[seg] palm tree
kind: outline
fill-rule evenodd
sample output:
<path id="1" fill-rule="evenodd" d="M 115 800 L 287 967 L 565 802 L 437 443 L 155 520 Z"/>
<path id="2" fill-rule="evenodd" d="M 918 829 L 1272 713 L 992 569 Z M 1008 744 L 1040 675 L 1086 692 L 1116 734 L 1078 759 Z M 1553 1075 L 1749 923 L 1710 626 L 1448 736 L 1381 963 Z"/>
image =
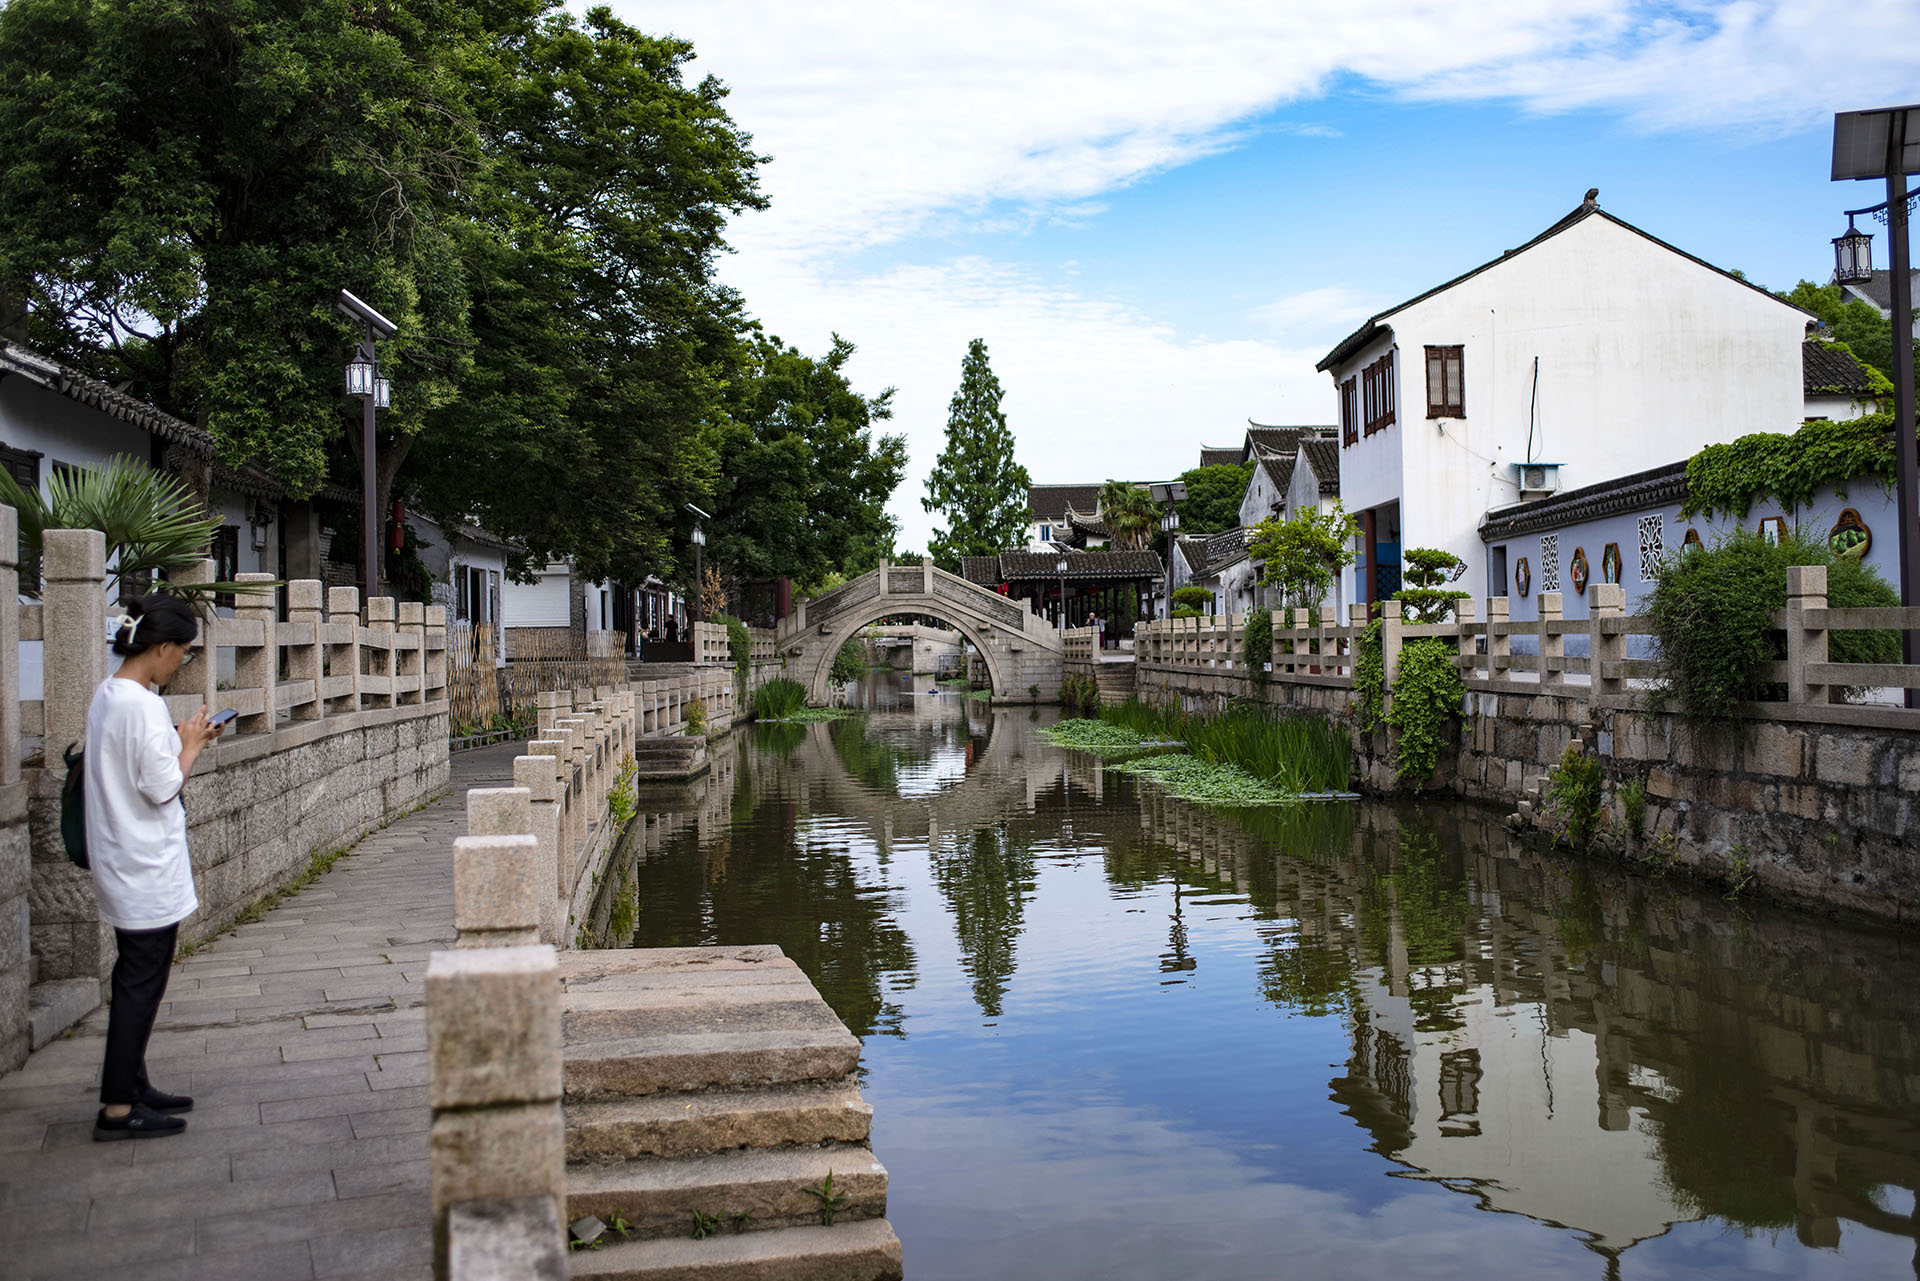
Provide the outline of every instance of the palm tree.
<path id="1" fill-rule="evenodd" d="M 151 578 L 159 576 L 158 589 L 183 597 L 205 610 L 215 593 L 270 591 L 274 583 L 177 584 L 170 577 L 205 560 L 214 534 L 222 527 L 220 518 L 201 515 L 200 505 L 180 479 L 166 475 L 129 456 L 116 456 L 95 467 L 56 469 L 47 480 L 45 499 L 37 490 L 25 490 L 7 473 L 0 470 L 0 503 L 17 509 L 21 549 L 38 552 L 46 529 L 97 529 L 105 535 L 107 563 L 119 596 L 145 589 Z"/>
<path id="2" fill-rule="evenodd" d="M 1099 498 L 1099 511 L 1116 547 L 1134 549 L 1146 546 L 1157 526 L 1160 514 L 1148 490 L 1129 482 L 1109 479 L 1102 487 Z"/>

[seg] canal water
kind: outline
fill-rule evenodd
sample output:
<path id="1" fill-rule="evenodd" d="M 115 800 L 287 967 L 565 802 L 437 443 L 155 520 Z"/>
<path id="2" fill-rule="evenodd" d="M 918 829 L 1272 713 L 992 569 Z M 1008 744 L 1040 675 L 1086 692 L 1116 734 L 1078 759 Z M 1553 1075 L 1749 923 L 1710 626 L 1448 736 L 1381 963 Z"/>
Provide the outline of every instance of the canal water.
<path id="1" fill-rule="evenodd" d="M 863 717 L 820 725 L 750 727 L 717 744 L 715 771 L 696 787 L 645 793 L 639 839 L 605 882 L 595 926 L 608 947 L 778 943 L 865 1043 L 863 1092 L 874 1108 L 873 1149 L 891 1173 L 890 1210 L 914 1281 L 944 1278 L 1913 1277 L 1920 1153 L 1920 950 L 1913 943 L 1691 888 L 1680 881 L 1525 851 L 1483 810 L 1367 803 L 1233 814 L 1188 805 L 1037 737 L 1053 710 L 995 708 L 902 676 L 870 677 Z"/>

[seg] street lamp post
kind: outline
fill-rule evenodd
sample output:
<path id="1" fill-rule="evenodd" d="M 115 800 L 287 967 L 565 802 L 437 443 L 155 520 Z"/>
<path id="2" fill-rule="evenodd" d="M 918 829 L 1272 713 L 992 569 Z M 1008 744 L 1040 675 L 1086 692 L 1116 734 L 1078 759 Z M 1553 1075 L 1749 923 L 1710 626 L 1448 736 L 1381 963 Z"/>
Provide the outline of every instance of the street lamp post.
<path id="1" fill-rule="evenodd" d="M 704 591 L 703 550 L 706 543 L 702 520 L 711 518 L 709 514 L 690 503 L 685 508 L 696 516 L 691 535 L 691 541 L 695 552 L 694 619 L 704 623 Z"/>
<path id="2" fill-rule="evenodd" d="M 335 308 L 342 314 L 363 324 L 364 335 L 345 369 L 345 391 L 348 396 L 360 396 L 362 403 L 362 510 L 363 599 L 371 600 L 378 590 L 380 555 L 380 524 L 378 512 L 377 447 L 375 424 L 377 411 L 391 407 L 390 383 L 379 368 L 375 340 L 390 338 L 398 331 L 393 323 L 349 291 L 341 289 Z"/>
<path id="3" fill-rule="evenodd" d="M 1172 607 L 1171 601 L 1172 583 L 1171 567 L 1174 550 L 1174 535 L 1180 525 L 1176 504 L 1186 498 L 1186 485 L 1179 481 L 1152 484 L 1149 488 L 1152 497 L 1163 505 L 1161 528 L 1166 535 L 1166 548 L 1167 562 L 1164 568 L 1163 579 L 1166 590 L 1165 613 L 1170 619 Z"/>
<path id="4" fill-rule="evenodd" d="M 1888 228 L 1890 269 L 1899 572 L 1902 603 L 1910 608 L 1920 606 L 1920 508 L 1920 447 L 1916 442 L 1915 393 L 1907 173 L 1920 173 L 1920 106 L 1916 105 L 1836 114 L 1831 180 L 1885 179 L 1886 204 L 1849 212 L 1849 234 L 1835 240 L 1837 276 L 1860 269 L 1863 236 L 1852 227 L 1854 215 L 1883 211 Z M 1904 632 L 1904 662 L 1920 664 L 1920 630 Z M 1920 706 L 1920 691 L 1909 689 L 1904 700 L 1909 708 Z"/>

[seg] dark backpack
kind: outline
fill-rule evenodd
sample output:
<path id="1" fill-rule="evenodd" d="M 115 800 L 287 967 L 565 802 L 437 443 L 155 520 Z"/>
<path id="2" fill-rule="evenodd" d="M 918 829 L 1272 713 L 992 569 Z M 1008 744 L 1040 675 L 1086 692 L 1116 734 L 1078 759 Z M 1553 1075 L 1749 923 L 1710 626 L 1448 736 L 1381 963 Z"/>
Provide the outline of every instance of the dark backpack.
<path id="1" fill-rule="evenodd" d="M 86 833 L 84 779 L 84 750 L 76 750 L 76 745 L 69 745 L 64 754 L 67 771 L 62 787 L 61 802 L 61 837 L 69 859 L 76 866 L 84 869 L 89 867 Z"/>

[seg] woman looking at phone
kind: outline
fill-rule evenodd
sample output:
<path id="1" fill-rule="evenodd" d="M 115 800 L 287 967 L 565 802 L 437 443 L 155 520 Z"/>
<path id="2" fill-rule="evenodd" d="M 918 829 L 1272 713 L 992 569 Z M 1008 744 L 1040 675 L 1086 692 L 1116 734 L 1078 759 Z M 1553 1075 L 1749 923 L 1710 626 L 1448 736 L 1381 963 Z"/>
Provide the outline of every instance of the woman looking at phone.
<path id="1" fill-rule="evenodd" d="M 88 712 L 83 782 L 90 868 L 102 919 L 115 929 L 117 949 L 94 1140 L 161 1137 L 182 1132 L 193 1100 L 154 1089 L 146 1073 L 145 1053 L 174 955 L 178 924 L 197 908 L 180 793 L 202 750 L 219 737 L 223 727 L 210 724 L 204 704 L 181 726 L 171 724 L 164 699 L 157 692 L 194 656 L 189 647 L 199 631 L 193 608 L 177 597 L 154 593 L 131 602 L 117 622 L 112 647 L 126 661 L 96 689 Z"/>

